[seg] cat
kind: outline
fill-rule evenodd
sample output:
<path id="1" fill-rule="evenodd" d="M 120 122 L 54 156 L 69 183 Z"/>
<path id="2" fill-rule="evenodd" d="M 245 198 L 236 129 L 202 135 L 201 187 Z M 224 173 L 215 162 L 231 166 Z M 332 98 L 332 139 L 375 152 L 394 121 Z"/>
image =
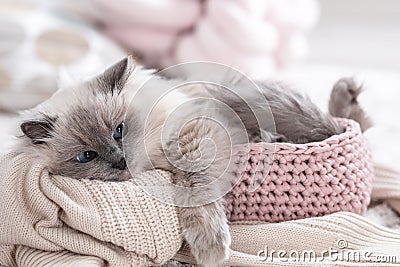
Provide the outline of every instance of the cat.
<path id="1" fill-rule="evenodd" d="M 173 184 L 193 189 L 189 195 L 177 195 L 175 200 L 183 205 L 178 211 L 184 237 L 198 263 L 205 266 L 218 266 L 229 257 L 230 235 L 222 196 L 226 191 L 225 185 L 232 186 L 232 180 L 217 186 L 204 186 L 216 180 L 229 161 L 230 137 L 234 144 L 245 142 L 280 142 L 303 143 L 320 141 L 345 130 L 336 123 L 331 115 L 323 113 L 305 96 L 280 83 L 266 82 L 259 83 L 263 97 L 247 94 L 254 107 L 262 108 L 266 98 L 273 116 L 275 128 L 259 129 L 251 109 L 241 98 L 216 86 L 206 86 L 199 84 L 188 84 L 164 97 L 150 115 L 145 113 L 153 103 L 152 95 L 161 92 L 158 88 L 172 88 L 183 81 L 166 77 L 137 65 L 130 55 L 95 77 L 87 80 L 74 82 L 63 87 L 50 99 L 24 114 L 20 127 L 22 133 L 16 149 L 45 161 L 51 173 L 78 179 L 97 179 L 107 181 L 126 181 L 138 173 L 156 168 L 173 172 Z M 356 100 L 360 90 L 351 78 L 343 78 L 334 86 L 329 106 L 332 115 L 356 118 L 365 130 L 371 123 Z M 130 100 L 137 95 L 139 89 L 149 78 L 153 80 L 154 88 L 145 92 L 133 106 Z M 227 133 L 216 127 L 215 122 L 199 115 L 209 114 L 218 117 L 229 131 Z M 178 109 L 178 115 L 166 131 L 162 130 L 172 111 Z M 224 110 L 214 103 L 201 102 L 205 96 L 213 98 L 231 109 Z M 238 121 L 243 123 L 242 127 L 224 112 L 232 111 L 238 115 Z M 179 122 L 180 116 L 184 118 L 193 116 L 195 120 L 189 120 L 184 123 Z M 248 136 L 243 139 L 243 126 Z M 187 105 L 187 100 L 199 100 Z M 166 133 L 166 141 L 159 137 Z M 124 139 L 131 141 L 125 145 Z"/>

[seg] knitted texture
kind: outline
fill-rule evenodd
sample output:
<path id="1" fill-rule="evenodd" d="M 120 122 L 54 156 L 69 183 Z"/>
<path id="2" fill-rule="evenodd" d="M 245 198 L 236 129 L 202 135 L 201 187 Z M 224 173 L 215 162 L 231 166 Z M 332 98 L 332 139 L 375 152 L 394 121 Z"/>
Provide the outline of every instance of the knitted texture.
<path id="1" fill-rule="evenodd" d="M 176 255 L 174 251 L 181 246 L 180 229 L 176 210 L 153 199 L 137 191 L 132 182 L 115 183 L 92 181 L 79 181 L 58 176 L 50 177 L 43 167 L 20 155 L 10 154 L 0 159 L 0 250 L 0 265 L 26 267 L 73 266 L 143 266 L 154 261 L 148 256 L 125 250 L 131 248 L 154 248 L 160 262 L 166 260 L 167 255 L 181 261 L 195 262 L 186 245 Z M 276 223 L 252 222 L 254 223 L 238 222 L 230 224 L 232 239 L 230 259 L 224 263 L 229 266 L 293 266 L 293 261 L 287 254 L 280 258 L 262 260 L 257 256 L 259 251 L 268 247 L 269 251 L 314 251 L 319 259 L 303 261 L 299 259 L 294 266 L 400 266 L 400 233 L 387 228 L 381 227 L 358 215 L 345 212 L 339 212 L 326 216 Z M 400 173 L 380 167 L 376 172 L 373 196 L 381 200 L 385 200 L 400 213 Z M 343 240 L 347 243 L 346 253 L 367 252 L 373 258 L 339 258 L 335 255 L 331 257 L 325 254 L 329 248 L 338 249 L 338 242 Z M 390 261 L 379 261 L 378 256 L 391 256 Z M 139 222 L 129 224 L 126 217 Z M 142 175 L 158 175 L 156 171 Z M 135 192 L 127 192 L 124 187 L 128 187 Z M 143 261 L 132 261 L 139 256 Z M 165 173 L 161 173 L 167 180 L 169 175 Z M 150 227 L 156 223 L 159 227 Z M 147 207 L 148 211 L 140 212 Z M 142 222 L 146 227 L 139 226 Z M 143 201 L 149 203 L 143 206 Z M 137 211 L 127 211 L 128 208 Z"/>
<path id="2" fill-rule="evenodd" d="M 134 179 L 121 183 L 70 179 L 66 177 L 50 175 L 39 159 L 30 158 L 22 154 L 10 153 L 0 159 L 0 264 L 11 266 L 52 266 L 56 263 L 65 266 L 134 266 L 159 265 L 171 258 L 194 262 L 186 246 L 179 252 L 182 240 L 177 209 L 154 199 L 134 184 Z M 250 144 L 250 154 L 238 148 L 232 160 L 237 166 L 235 174 L 242 178 L 240 183 L 230 192 L 230 196 L 237 196 L 237 202 L 228 197 L 228 216 L 232 219 L 275 221 L 322 215 L 336 211 L 350 210 L 361 213 L 368 203 L 371 187 L 371 169 L 370 155 L 357 123 L 346 120 L 339 120 L 347 125 L 347 132 L 338 136 L 334 136 L 322 142 L 302 145 L 277 144 L 275 156 L 265 149 L 259 150 L 266 144 Z M 360 217 L 352 214 L 338 213 L 331 216 L 273 224 L 231 224 L 232 244 L 232 254 L 226 264 L 234 265 L 271 266 L 271 262 L 263 262 L 255 255 L 267 244 L 273 249 L 313 249 L 320 252 L 335 246 L 338 239 L 343 239 L 350 243 L 352 249 L 365 249 L 385 255 L 400 255 L 400 235 L 380 228 Z M 261 176 L 263 169 L 256 166 L 257 162 L 267 162 L 274 159 L 270 173 L 255 192 L 249 192 L 252 171 Z M 154 171 L 141 174 L 143 179 L 150 179 L 157 174 L 167 180 L 171 180 L 171 173 Z M 388 203 L 400 209 L 397 186 Z M 399 175 L 389 176 L 384 179 L 396 180 Z M 389 191 L 382 183 L 379 192 Z M 247 165 L 246 172 L 239 172 L 241 166 Z M 330 265 L 338 265 L 347 263 L 336 261 Z M 257 150 L 263 157 L 256 157 Z"/>
<path id="3" fill-rule="evenodd" d="M 338 122 L 346 126 L 346 131 L 342 134 L 333 136 L 321 142 L 302 144 L 276 144 L 275 153 L 271 153 L 270 145 L 259 143 L 250 145 L 250 152 L 247 146 L 237 147 L 233 160 L 237 167 L 232 169 L 232 175 L 240 176 L 240 181 L 226 197 L 227 201 L 227 214 L 230 221 L 247 220 L 259 220 L 269 222 L 275 222 L 320 216 L 340 211 L 348 211 L 361 214 L 365 211 L 370 201 L 372 186 L 372 163 L 371 154 L 365 138 L 362 134 L 358 123 L 345 119 L 337 119 Z M 250 192 L 249 187 L 253 181 L 263 181 L 254 192 Z"/>
<path id="4" fill-rule="evenodd" d="M 66 250 L 75 254 L 90 255 L 103 259 L 112 266 L 142 266 L 151 264 L 158 265 L 173 257 L 180 247 L 182 242 L 179 223 L 176 208 L 160 202 L 147 195 L 131 181 L 120 183 L 70 179 L 62 176 L 51 176 L 41 162 L 21 154 L 10 153 L 0 159 L 0 245 L 15 245 L 11 247 L 3 247 L 2 250 L 10 251 L 17 257 L 16 262 L 7 264 L 14 266 L 46 266 L 46 252 L 60 252 Z M 166 179 L 172 178 L 168 172 L 150 172 L 141 174 L 143 179 L 151 179 L 151 175 L 160 175 Z M 25 253 L 24 247 L 29 247 L 42 251 L 37 258 L 29 252 Z"/>
<path id="5" fill-rule="evenodd" d="M 176 64 L 191 61 L 212 61 L 235 67 L 253 78 L 261 78 L 272 77 L 277 70 L 305 57 L 308 51 L 307 33 L 315 26 L 319 16 L 319 5 L 317 0 L 275 0 L 265 1 L 243 0 L 166 0 L 160 1 L 126 0 L 92 0 L 87 7 L 87 17 L 91 17 L 102 24 L 103 31 L 134 53 L 141 55 L 144 65 L 163 68 Z"/>

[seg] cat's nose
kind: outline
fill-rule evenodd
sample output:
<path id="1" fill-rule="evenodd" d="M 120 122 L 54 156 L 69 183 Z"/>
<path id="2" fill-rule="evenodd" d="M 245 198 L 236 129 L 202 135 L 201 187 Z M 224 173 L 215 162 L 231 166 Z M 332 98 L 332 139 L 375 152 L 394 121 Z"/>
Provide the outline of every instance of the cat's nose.
<path id="1" fill-rule="evenodd" d="M 113 163 L 112 167 L 120 170 L 125 170 L 126 168 L 127 167 L 125 158 L 122 158 L 119 162 L 115 163 Z"/>

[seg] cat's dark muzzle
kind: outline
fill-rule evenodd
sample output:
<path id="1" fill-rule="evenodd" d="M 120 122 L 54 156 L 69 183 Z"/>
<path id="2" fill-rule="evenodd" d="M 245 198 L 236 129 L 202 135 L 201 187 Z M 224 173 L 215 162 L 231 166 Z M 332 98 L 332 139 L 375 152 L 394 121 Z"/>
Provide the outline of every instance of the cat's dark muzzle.
<path id="1" fill-rule="evenodd" d="M 126 161 L 125 158 L 122 158 L 120 161 L 112 164 L 112 168 L 113 168 L 121 170 L 125 170 L 127 167 Z"/>

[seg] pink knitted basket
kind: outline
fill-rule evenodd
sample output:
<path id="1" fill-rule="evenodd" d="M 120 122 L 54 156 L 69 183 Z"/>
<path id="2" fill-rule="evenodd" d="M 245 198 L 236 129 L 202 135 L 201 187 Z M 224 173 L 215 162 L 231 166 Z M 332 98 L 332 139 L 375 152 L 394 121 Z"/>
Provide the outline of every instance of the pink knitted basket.
<path id="1" fill-rule="evenodd" d="M 248 145 L 235 147 L 233 160 L 236 167 L 232 169 L 233 174 L 240 178 L 239 183 L 226 195 L 227 205 L 227 215 L 230 221 L 247 220 L 259 220 L 269 222 L 275 222 L 320 216 L 340 211 L 347 211 L 360 214 L 364 212 L 370 201 L 373 171 L 370 151 L 365 138 L 361 132 L 359 124 L 351 120 L 343 119 L 336 120 L 347 127 L 343 134 L 333 136 L 323 141 L 305 144 L 299 144 L 277 143 L 272 165 L 269 169 L 268 159 L 272 160 L 271 154 L 265 147 L 265 143 L 258 143 L 250 144 L 250 153 Z M 258 180 L 265 179 L 254 192 L 250 192 L 249 187 L 253 179 Z M 247 164 L 245 171 L 241 168 Z"/>

